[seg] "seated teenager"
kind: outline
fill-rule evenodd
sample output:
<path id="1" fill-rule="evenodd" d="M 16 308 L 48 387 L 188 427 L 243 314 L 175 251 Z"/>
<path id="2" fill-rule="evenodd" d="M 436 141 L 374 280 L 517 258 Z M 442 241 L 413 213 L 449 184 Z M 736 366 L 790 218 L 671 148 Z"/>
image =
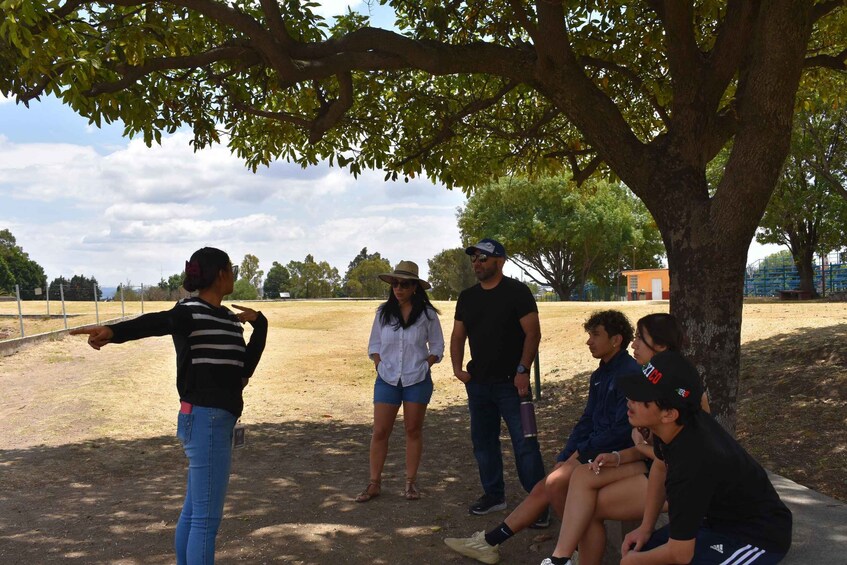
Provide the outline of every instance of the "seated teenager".
<path id="1" fill-rule="evenodd" d="M 701 388 L 698 371 L 678 352 L 664 352 L 654 356 L 641 375 L 626 376 L 619 382 L 628 399 L 629 419 L 633 426 L 647 427 L 653 435 L 656 460 L 650 472 L 647 500 L 641 525 L 624 538 L 621 565 L 689 563 L 699 565 L 722 563 L 728 565 L 772 565 L 782 560 L 791 546 L 792 514 L 780 499 L 763 468 L 711 417 L 700 409 Z M 654 532 L 656 520 L 666 498 L 670 524 Z"/>
<path id="2" fill-rule="evenodd" d="M 550 505 L 559 517 L 563 513 L 569 482 L 574 470 L 601 453 L 632 447 L 631 428 L 627 420 L 626 399 L 618 389 L 617 382 L 621 376 L 640 372 L 639 366 L 626 350 L 633 337 L 633 326 L 622 312 L 612 310 L 595 313 L 583 325 L 589 336 L 587 344 L 593 357 L 600 360 L 600 366 L 590 376 L 589 395 L 584 412 L 573 429 L 564 448 L 557 458 L 557 464 L 544 480 L 538 482 L 528 496 L 502 523 L 488 532 L 481 531 L 468 538 L 448 538 L 444 541 L 452 550 L 485 563 L 497 563 L 499 559 L 499 546 L 519 531 L 531 526 L 542 527 L 548 524 L 548 510 Z"/>
<path id="3" fill-rule="evenodd" d="M 604 520 L 637 520 L 642 517 L 646 498 L 648 481 L 647 474 L 654 457 L 649 430 L 632 428 L 634 447 L 615 453 L 599 454 L 590 465 L 578 468 L 571 478 L 558 541 L 552 557 L 542 562 L 546 565 L 557 565 L 564 562 L 579 548 L 580 565 L 597 565 L 601 563 L 606 544 Z M 674 316 L 664 313 L 654 313 L 638 319 L 633 346 L 633 356 L 640 365 L 647 365 L 654 355 L 663 351 L 679 351 L 685 344 L 683 329 Z M 704 393 L 700 405 L 708 412 L 708 403 Z"/>

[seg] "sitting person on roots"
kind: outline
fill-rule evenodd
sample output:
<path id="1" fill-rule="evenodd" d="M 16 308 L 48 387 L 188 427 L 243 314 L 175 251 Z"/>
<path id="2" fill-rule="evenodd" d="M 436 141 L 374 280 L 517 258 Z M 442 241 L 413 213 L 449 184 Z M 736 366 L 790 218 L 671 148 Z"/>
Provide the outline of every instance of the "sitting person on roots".
<path id="1" fill-rule="evenodd" d="M 626 448 L 632 445 L 631 430 L 626 413 L 626 399 L 618 389 L 617 382 L 623 375 L 641 372 L 639 366 L 626 350 L 633 336 L 633 326 L 623 313 L 613 310 L 594 313 L 583 325 L 589 336 L 587 344 L 593 357 L 600 360 L 600 366 L 590 377 L 588 400 L 584 412 L 574 427 L 564 448 L 557 458 L 556 466 L 545 478 L 537 483 L 530 493 L 501 524 L 488 532 L 481 531 L 468 538 L 445 538 L 446 545 L 461 554 L 490 564 L 499 562 L 499 545 L 521 530 L 539 523 L 539 516 L 546 521 L 549 506 L 561 517 L 572 472 L 600 453 Z"/>
<path id="2" fill-rule="evenodd" d="M 604 520 L 632 521 L 640 519 L 644 511 L 647 496 L 648 472 L 655 456 L 650 440 L 651 434 L 648 428 L 632 428 L 632 436 L 635 446 L 617 453 L 604 453 L 597 456 L 589 465 L 578 468 L 572 476 L 558 541 L 553 556 L 542 561 L 542 565 L 566 565 L 578 546 L 580 565 L 597 565 L 601 564 L 606 542 Z M 668 351 L 678 352 L 685 344 L 683 331 L 675 316 L 663 313 L 649 314 L 637 321 L 632 355 L 639 364 L 646 366 L 657 353 Z M 701 409 L 709 412 L 707 397 L 704 392 L 701 398 Z"/>
<path id="3" fill-rule="evenodd" d="M 632 425 L 649 428 L 654 439 L 655 461 L 651 470 L 647 497 L 641 525 L 623 538 L 621 565 L 667 565 L 681 563 L 696 565 L 724 564 L 729 565 L 774 565 L 783 559 L 791 546 L 792 532 L 792 514 L 781 500 L 765 471 L 716 420 L 703 412 L 700 407 L 701 383 L 697 370 L 678 352 L 661 352 L 643 370 L 643 375 L 626 375 L 619 382 L 628 399 L 628 416 Z M 668 507 L 669 524 L 661 529 L 654 531 L 660 509 L 666 500 Z"/>

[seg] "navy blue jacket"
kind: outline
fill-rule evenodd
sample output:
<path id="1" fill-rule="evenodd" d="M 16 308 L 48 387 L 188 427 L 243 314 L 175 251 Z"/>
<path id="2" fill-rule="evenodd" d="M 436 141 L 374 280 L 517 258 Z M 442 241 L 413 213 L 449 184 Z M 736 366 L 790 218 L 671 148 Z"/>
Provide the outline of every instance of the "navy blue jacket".
<path id="1" fill-rule="evenodd" d="M 577 450 L 580 454 L 580 458 L 586 460 L 601 453 L 624 449 L 633 445 L 631 437 L 631 428 L 627 416 L 626 396 L 617 388 L 617 379 L 623 375 L 640 372 L 641 368 L 626 350 L 621 350 L 607 363 L 601 362 L 599 368 L 593 372 L 590 379 L 588 400 L 584 412 L 573 429 L 563 450 L 557 457 L 557 461 L 565 461 Z"/>

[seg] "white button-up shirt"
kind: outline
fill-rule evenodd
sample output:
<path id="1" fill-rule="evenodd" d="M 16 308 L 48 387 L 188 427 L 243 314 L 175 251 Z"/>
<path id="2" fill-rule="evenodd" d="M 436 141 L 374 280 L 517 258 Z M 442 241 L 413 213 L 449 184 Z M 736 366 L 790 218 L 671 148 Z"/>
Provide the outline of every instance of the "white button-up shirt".
<path id="1" fill-rule="evenodd" d="M 424 381 L 429 370 L 428 358 L 431 354 L 441 360 L 445 347 L 442 329 L 437 314 L 431 309 L 421 313 L 413 325 L 407 328 L 395 329 L 394 324 L 381 325 L 380 320 L 381 306 L 377 311 L 373 324 L 368 345 L 368 356 L 378 353 L 381 359 L 376 372 L 386 382 L 395 386 L 400 382 L 406 387 Z"/>

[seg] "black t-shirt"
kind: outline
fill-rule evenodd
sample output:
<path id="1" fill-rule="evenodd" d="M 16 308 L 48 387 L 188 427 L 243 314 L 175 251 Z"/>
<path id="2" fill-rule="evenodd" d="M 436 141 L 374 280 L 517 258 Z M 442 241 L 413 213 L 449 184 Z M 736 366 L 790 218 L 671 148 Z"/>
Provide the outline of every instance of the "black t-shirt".
<path id="1" fill-rule="evenodd" d="M 656 436 L 655 447 L 656 456 L 667 464 L 666 490 L 669 509 L 669 534 L 672 539 L 683 541 L 694 539 L 701 525 L 769 551 L 784 553 L 790 548 L 792 531 L 792 514 L 780 499 L 763 468 L 709 415 L 700 412 L 669 444 L 665 444 Z"/>
<path id="2" fill-rule="evenodd" d="M 495 288 L 486 290 L 478 284 L 461 292 L 457 301 L 455 319 L 463 323 L 469 339 L 471 358 L 467 365 L 467 369 L 475 382 L 501 382 L 511 380 L 514 376 L 523 351 L 525 335 L 519 320 L 528 314 L 538 311 L 534 297 L 526 285 L 514 279 L 505 276 Z"/>

